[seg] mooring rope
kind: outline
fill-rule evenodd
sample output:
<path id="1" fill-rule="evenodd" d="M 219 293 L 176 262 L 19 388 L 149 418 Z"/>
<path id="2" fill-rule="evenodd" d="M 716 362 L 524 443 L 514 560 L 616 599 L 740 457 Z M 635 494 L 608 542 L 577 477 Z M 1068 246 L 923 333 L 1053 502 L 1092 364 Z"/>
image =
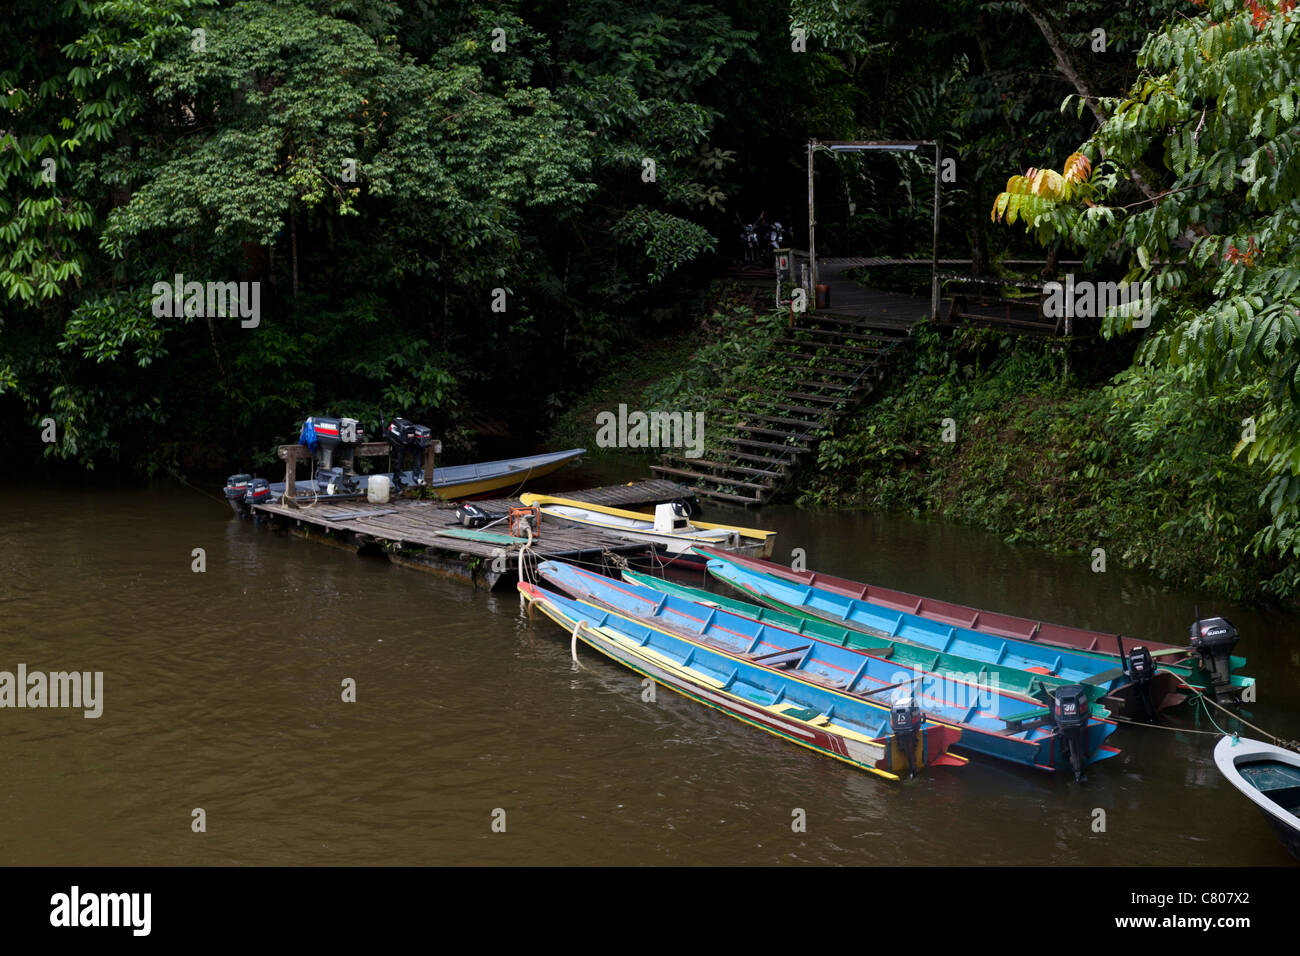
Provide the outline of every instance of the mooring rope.
<path id="1" fill-rule="evenodd" d="M 1179 686 L 1191 692 L 1206 709 L 1207 716 L 1217 729 L 1218 726 L 1209 715 L 1208 705 L 1212 705 L 1250 729 L 1273 742 L 1275 746 L 1285 749 L 1300 752 L 1300 743 L 1282 738 L 1272 734 L 1253 724 L 1216 701 L 1211 699 L 1199 689 L 1183 682 Z"/>
<path id="2" fill-rule="evenodd" d="M 577 656 L 577 643 L 579 632 L 583 627 L 587 626 L 586 620 L 580 620 L 575 623 L 571 636 L 571 657 L 573 662 L 576 667 L 584 669 Z"/>

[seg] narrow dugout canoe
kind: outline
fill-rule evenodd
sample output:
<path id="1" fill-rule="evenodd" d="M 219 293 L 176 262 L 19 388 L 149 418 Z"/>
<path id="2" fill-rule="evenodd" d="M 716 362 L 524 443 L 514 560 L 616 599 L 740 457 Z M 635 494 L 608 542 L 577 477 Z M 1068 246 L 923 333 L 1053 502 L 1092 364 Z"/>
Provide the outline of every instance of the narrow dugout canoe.
<path id="1" fill-rule="evenodd" d="M 870 634 L 817 618 L 788 613 L 698 588 L 694 588 L 647 574 L 625 569 L 621 573 L 624 581 L 710 607 L 714 606 L 741 616 L 803 634 L 876 656 L 884 657 L 896 664 L 938 674 L 973 675 L 980 681 L 996 681 L 1000 689 L 1032 699 L 1041 699 L 1042 689 L 1066 686 L 1069 682 L 1062 678 L 942 652 L 897 639 Z M 1109 716 L 1108 711 L 1099 703 L 1094 703 L 1092 713 L 1099 718 Z"/>
<path id="2" fill-rule="evenodd" d="M 900 664 L 803 633 L 795 632 L 630 583 L 617 581 L 562 562 L 544 561 L 536 569 L 543 579 L 595 608 L 714 651 L 719 651 L 740 662 L 758 663 L 788 679 L 830 690 L 838 701 L 860 701 L 902 685 L 909 689 L 927 716 L 961 729 L 960 750 L 1042 769 L 1072 769 L 1079 775 L 1085 766 L 1119 752 L 1103 743 L 1116 729 L 1115 723 L 1079 713 L 1077 735 L 1064 730 L 1040 701 L 1005 691 L 991 683 L 899 668 Z M 1081 748 L 1072 761 L 1070 749 L 1076 745 Z"/>
<path id="3" fill-rule="evenodd" d="M 868 700 L 842 705 L 825 690 L 795 682 L 757 664 L 735 661 L 727 656 L 586 605 L 524 581 L 516 585 L 524 598 L 575 637 L 609 658 L 689 698 L 781 738 L 894 782 L 920 766 L 963 766 L 967 760 L 947 752 L 960 737 L 960 731 L 940 723 L 925 722 L 908 738 L 891 733 L 891 708 Z"/>
<path id="4" fill-rule="evenodd" d="M 1092 684 L 1106 693 L 1101 703 L 1114 713 L 1133 718 L 1145 717 L 1145 707 L 1122 667 L 1118 651 L 1141 645 L 1150 651 L 1158 669 L 1150 686 L 1152 704 L 1157 711 L 1185 702 L 1184 684 L 1203 689 L 1210 683 L 1196 653 L 1185 647 L 1034 621 L 935 600 L 813 572 L 797 572 L 771 562 L 697 546 L 710 560 L 709 572 L 763 603 L 794 614 L 819 617 L 847 626 L 930 646 L 951 634 L 964 648 L 949 647 L 948 651 L 982 659 L 1005 648 L 1024 659 L 1012 665 Z M 1238 690 L 1255 684 L 1254 678 L 1233 673 L 1230 686 Z M 1054 664 L 1057 658 L 1075 673 L 1066 676 Z M 1230 667 L 1242 667 L 1246 659 L 1232 655 Z"/>

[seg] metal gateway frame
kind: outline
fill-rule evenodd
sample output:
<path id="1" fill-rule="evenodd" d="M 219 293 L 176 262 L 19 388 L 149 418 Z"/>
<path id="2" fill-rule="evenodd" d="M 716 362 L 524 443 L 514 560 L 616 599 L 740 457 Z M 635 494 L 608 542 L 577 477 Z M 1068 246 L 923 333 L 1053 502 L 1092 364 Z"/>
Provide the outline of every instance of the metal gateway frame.
<path id="1" fill-rule="evenodd" d="M 934 194 L 933 217 L 931 304 L 931 318 L 937 320 L 939 312 L 938 247 L 940 202 L 941 143 L 931 140 L 907 141 L 835 141 L 821 142 L 814 139 L 809 141 L 807 157 L 809 259 L 812 289 L 810 293 L 811 306 L 815 308 L 815 295 L 811 295 L 818 281 L 818 270 L 815 241 L 815 215 L 814 156 L 819 149 L 830 152 L 871 152 L 876 151 L 919 152 L 926 147 L 934 147 Z"/>

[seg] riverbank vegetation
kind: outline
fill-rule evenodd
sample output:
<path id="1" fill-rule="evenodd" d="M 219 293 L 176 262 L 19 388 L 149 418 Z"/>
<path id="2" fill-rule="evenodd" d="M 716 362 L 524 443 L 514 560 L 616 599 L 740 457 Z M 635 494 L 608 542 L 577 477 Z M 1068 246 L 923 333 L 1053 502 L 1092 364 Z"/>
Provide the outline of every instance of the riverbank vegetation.
<path id="1" fill-rule="evenodd" d="M 807 503 L 906 508 L 971 521 L 1024 541 L 1109 555 L 1223 593 L 1292 595 L 1300 541 L 1300 153 L 1296 123 L 1300 12 L 1294 0 L 1079 0 L 1069 5 L 979 0 L 662 0 L 649 8 L 615 2 L 270 0 L 15 0 L 0 27 L 0 416 L 19 466 L 123 471 L 234 470 L 262 460 L 308 414 L 352 414 L 374 434 L 392 414 L 431 424 L 460 457 L 472 452 L 472 422 L 491 418 L 521 436 L 577 434 L 594 403 L 715 409 L 724 382 L 743 387 L 746 357 L 775 317 L 718 309 L 715 283 L 741 252 L 737 222 L 781 221 L 789 245 L 805 248 L 808 140 L 942 140 L 945 158 L 938 253 L 998 277 L 1007 258 L 1042 259 L 1045 280 L 1070 256 L 1090 278 L 1152 283 L 1148 326 L 1112 312 L 1091 344 L 1068 352 L 1003 336 L 918 337 L 904 360 L 919 384 L 890 379 L 890 392 L 827 442 L 803 493 Z M 923 258 L 931 252 L 930 170 L 919 154 L 820 156 L 817 249 L 823 255 Z M 934 444 L 935 420 L 951 417 L 961 439 Z"/>

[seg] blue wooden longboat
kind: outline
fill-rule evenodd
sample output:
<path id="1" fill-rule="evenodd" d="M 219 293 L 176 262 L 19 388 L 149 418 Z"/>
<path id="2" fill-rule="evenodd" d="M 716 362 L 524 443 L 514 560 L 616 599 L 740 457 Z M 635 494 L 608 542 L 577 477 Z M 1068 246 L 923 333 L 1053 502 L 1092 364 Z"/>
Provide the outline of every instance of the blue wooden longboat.
<path id="1" fill-rule="evenodd" d="M 900 735 L 892 725 L 890 705 L 869 700 L 841 701 L 824 689 L 800 683 L 758 664 L 735 659 L 523 581 L 516 586 L 527 601 L 590 647 L 637 672 L 689 698 L 781 738 L 893 781 L 924 766 L 964 766 L 966 759 L 950 753 L 948 748 L 960 738 L 959 729 L 922 719 Z"/>
<path id="2" fill-rule="evenodd" d="M 1104 681 L 1096 676 L 1086 681 L 1105 695 L 1100 702 L 1112 712 L 1140 720 L 1148 715 L 1148 707 L 1161 710 L 1186 701 L 1185 691 L 1200 693 L 1210 689 L 1223 700 L 1255 684 L 1254 678 L 1236 672 L 1247 663 L 1242 656 L 1210 652 L 1208 658 L 1195 648 L 1062 625 L 965 606 L 812 571 L 797 571 L 766 560 L 697 546 L 693 550 L 729 566 L 873 606 L 892 620 L 897 612 L 938 625 L 942 634 L 952 627 L 988 637 L 987 647 L 999 648 L 1004 640 L 1041 648 L 1049 655 L 1058 650 L 1098 658 L 1109 662 Z M 1158 666 L 1145 689 L 1127 679 L 1124 642 L 1130 651 L 1136 646 L 1144 647 Z M 761 603 L 804 616 L 825 616 L 825 608 L 781 606 L 759 596 Z M 829 619 L 836 624 L 879 634 L 869 626 L 840 616 L 844 607 L 838 606 Z"/>
<path id="3" fill-rule="evenodd" d="M 1096 688 L 1096 699 L 1102 698 L 1129 681 L 1113 658 L 1003 637 L 914 615 L 832 591 L 779 578 L 735 563 L 713 558 L 707 566 L 710 575 L 770 606 L 819 618 L 961 657 L 1009 666 L 1032 673 L 1049 675 Z"/>
<path id="4" fill-rule="evenodd" d="M 1116 754 L 1118 750 L 1103 743 L 1117 727 L 1112 721 L 1090 717 L 1083 731 L 1084 752 L 1078 766 L 1073 768 L 1063 734 L 1039 701 L 954 677 L 901 668 L 898 663 L 807 634 L 796 632 L 631 583 L 619 582 L 563 562 L 545 561 L 538 565 L 539 576 L 591 606 L 721 653 L 737 661 L 754 662 L 795 681 L 831 690 L 837 701 L 863 700 L 862 694 L 881 694 L 901 685 L 913 694 L 927 716 L 961 729 L 960 750 L 1047 770 L 1075 769 Z"/>

